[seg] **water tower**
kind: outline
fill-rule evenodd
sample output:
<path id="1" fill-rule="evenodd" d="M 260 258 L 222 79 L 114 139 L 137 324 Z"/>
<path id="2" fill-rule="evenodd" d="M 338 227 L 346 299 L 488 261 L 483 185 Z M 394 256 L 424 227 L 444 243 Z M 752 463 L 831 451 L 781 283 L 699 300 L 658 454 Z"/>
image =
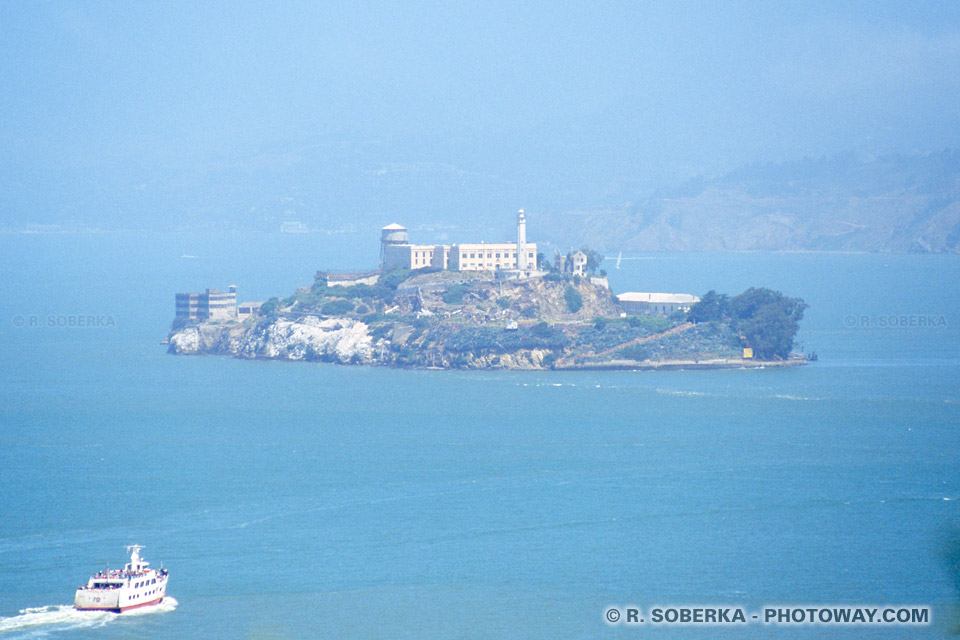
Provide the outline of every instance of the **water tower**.
<path id="1" fill-rule="evenodd" d="M 380 267 L 383 269 L 388 246 L 396 246 L 405 245 L 409 244 L 408 239 L 408 232 L 407 228 L 395 223 L 382 227 L 381 232 Z"/>

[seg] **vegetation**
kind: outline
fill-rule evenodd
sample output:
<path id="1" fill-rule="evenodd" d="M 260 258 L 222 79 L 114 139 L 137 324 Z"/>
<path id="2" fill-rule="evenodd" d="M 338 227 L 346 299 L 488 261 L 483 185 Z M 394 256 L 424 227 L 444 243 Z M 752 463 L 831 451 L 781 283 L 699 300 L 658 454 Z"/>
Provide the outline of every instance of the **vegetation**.
<path id="1" fill-rule="evenodd" d="M 541 349 L 558 350 L 566 347 L 571 342 L 563 331 L 544 322 L 529 328 L 522 328 L 516 331 L 506 331 L 500 328 L 486 327 L 471 327 L 460 329 L 445 339 L 444 344 L 446 350 L 453 353 L 507 353 L 525 349 Z"/>
<path id="2" fill-rule="evenodd" d="M 342 315 L 354 311 L 354 304 L 350 300 L 344 299 L 338 299 L 325 303 L 320 310 L 323 315 Z"/>
<path id="3" fill-rule="evenodd" d="M 443 293 L 442 298 L 445 304 L 461 304 L 463 297 L 468 291 L 468 286 L 461 284 L 451 286 Z"/>
<path id="4" fill-rule="evenodd" d="M 258 315 L 262 317 L 269 317 L 275 315 L 279 309 L 281 304 L 279 298 L 275 297 L 272 297 L 261 305 L 258 311 Z"/>
<path id="5" fill-rule="evenodd" d="M 739 335 L 745 346 L 753 349 L 755 357 L 763 359 L 787 358 L 792 350 L 795 336 L 807 305 L 802 299 L 786 297 L 782 293 L 765 288 L 751 288 L 733 298 L 710 291 L 691 309 L 687 317 L 692 322 L 715 322 L 726 323 Z"/>
<path id="6" fill-rule="evenodd" d="M 564 298 L 568 309 L 572 314 L 577 312 L 583 307 L 583 300 L 581 295 L 572 285 L 567 285 L 564 292 Z"/>

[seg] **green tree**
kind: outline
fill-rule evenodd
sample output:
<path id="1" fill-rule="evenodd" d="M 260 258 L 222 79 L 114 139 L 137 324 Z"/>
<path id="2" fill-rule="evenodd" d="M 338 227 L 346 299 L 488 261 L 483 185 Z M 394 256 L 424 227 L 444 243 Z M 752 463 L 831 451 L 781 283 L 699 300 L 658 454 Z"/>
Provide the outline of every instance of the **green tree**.
<path id="1" fill-rule="evenodd" d="M 727 294 L 718 294 L 713 289 L 702 296 L 700 301 L 693 306 L 687 315 L 687 320 L 694 323 L 714 321 L 720 321 L 729 316 L 730 312 L 729 305 L 729 300 Z"/>
<path id="2" fill-rule="evenodd" d="M 793 348 L 794 340 L 805 311 L 809 306 L 801 299 L 784 296 L 781 292 L 765 288 L 751 288 L 729 300 L 729 304 L 733 328 L 738 331 L 746 342 L 746 346 L 753 348 L 755 356 L 764 359 L 788 357 Z"/>
<path id="3" fill-rule="evenodd" d="M 272 297 L 261 305 L 258 311 L 258 315 L 262 317 L 266 317 L 274 315 L 279 309 L 280 305 L 280 301 L 278 297 Z"/>
<path id="4" fill-rule="evenodd" d="M 765 288 L 751 288 L 732 298 L 712 290 L 703 295 L 699 303 L 693 306 L 687 316 L 689 322 L 725 322 L 740 335 L 746 346 L 754 350 L 755 357 L 763 359 L 784 358 L 788 357 L 793 348 L 794 340 L 807 305 L 802 299 L 784 296 L 781 292 Z"/>
<path id="5" fill-rule="evenodd" d="M 576 313 L 583 307 L 583 301 L 580 292 L 571 285 L 567 285 L 564 292 L 564 297 L 567 306 L 570 313 Z"/>

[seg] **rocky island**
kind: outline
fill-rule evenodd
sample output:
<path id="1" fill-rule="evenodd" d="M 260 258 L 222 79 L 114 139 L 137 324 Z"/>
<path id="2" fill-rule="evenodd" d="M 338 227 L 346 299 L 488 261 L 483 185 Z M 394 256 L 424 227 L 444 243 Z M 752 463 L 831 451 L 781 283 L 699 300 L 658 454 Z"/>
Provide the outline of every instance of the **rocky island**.
<path id="1" fill-rule="evenodd" d="M 414 270 L 398 268 L 344 284 L 319 271 L 312 286 L 300 288 L 290 297 L 269 299 L 242 321 L 176 320 L 167 338 L 171 354 L 216 354 L 252 359 L 271 359 L 443 369 L 645 369 L 789 366 L 806 363 L 809 358 L 793 353 L 793 341 L 806 305 L 800 300 L 766 289 L 751 289 L 733 298 L 710 292 L 689 309 L 680 309 L 669 315 L 627 315 L 617 298 L 597 279 L 555 271 L 523 279 L 498 279 L 492 271 L 455 271 L 429 267 Z"/>

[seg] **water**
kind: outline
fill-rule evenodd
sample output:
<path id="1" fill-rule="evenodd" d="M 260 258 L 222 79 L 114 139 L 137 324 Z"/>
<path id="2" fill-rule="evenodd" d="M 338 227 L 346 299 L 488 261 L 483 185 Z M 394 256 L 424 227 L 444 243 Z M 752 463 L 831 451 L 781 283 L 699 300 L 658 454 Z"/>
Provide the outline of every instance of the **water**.
<path id="1" fill-rule="evenodd" d="M 767 604 L 846 603 L 932 605 L 934 624 L 921 628 L 857 628 L 863 637 L 943 637 L 957 621 L 957 577 L 944 553 L 960 535 L 960 309 L 955 296 L 960 260 L 946 256 L 771 254 L 627 255 L 610 277 L 615 290 L 740 291 L 750 285 L 775 287 L 811 303 L 799 340 L 821 357 L 815 365 L 787 370 L 679 372 L 442 372 L 169 356 L 159 344 L 172 316 L 174 291 L 239 284 L 241 299 L 262 300 L 310 282 L 316 268 L 359 265 L 352 243 L 374 258 L 377 247 L 355 236 L 149 236 L 122 233 L 84 236 L 2 236 L 0 324 L 0 638 L 175 637 L 631 637 L 638 633 L 688 637 L 844 637 L 850 628 L 610 628 L 601 621 L 606 605 L 725 604 L 757 609 Z M 138 616 L 76 613 L 68 609 L 75 587 L 96 569 L 125 561 L 123 546 L 145 544 L 144 557 L 170 568 L 173 605 Z M 105 327 L 56 327 L 59 318 L 79 314 L 112 319 Z M 881 318 L 932 317 L 937 326 L 880 327 Z"/>

